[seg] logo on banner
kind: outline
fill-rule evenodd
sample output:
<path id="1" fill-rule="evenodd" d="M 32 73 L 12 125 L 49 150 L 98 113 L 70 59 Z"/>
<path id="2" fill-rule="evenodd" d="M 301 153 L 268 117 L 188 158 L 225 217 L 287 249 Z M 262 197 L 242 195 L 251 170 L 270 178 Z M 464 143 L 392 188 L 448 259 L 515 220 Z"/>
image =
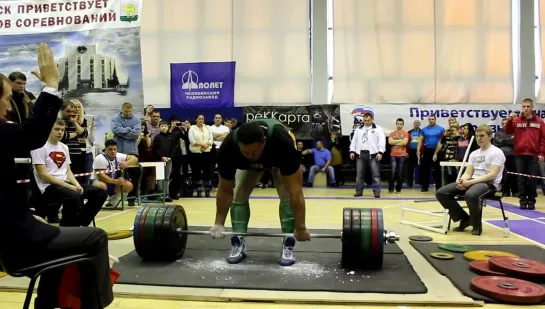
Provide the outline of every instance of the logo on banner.
<path id="1" fill-rule="evenodd" d="M 171 64 L 171 103 L 172 107 L 194 108 L 205 107 L 234 107 L 234 86 L 235 62 L 227 62 L 225 63 L 202 63 L 180 64 Z"/>
<path id="2" fill-rule="evenodd" d="M 363 122 L 363 116 L 367 113 L 371 114 L 371 115 L 374 119 L 374 110 L 371 108 L 363 106 L 356 106 L 352 109 L 351 113 L 354 118 L 354 125 L 359 124 Z"/>
<path id="3" fill-rule="evenodd" d="M 120 21 L 127 22 L 134 22 L 138 20 L 138 16 L 139 2 L 138 0 L 121 0 L 120 3 Z"/>

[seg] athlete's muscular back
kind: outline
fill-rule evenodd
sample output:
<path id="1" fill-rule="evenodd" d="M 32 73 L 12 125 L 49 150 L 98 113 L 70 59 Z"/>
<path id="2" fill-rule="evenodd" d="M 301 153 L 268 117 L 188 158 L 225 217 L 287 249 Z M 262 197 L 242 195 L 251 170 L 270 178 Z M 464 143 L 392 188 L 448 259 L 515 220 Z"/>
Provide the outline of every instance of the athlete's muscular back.
<path id="1" fill-rule="evenodd" d="M 256 161 L 252 161 L 243 156 L 236 140 L 236 132 L 231 132 L 224 140 L 220 148 L 218 158 L 218 170 L 221 177 L 226 180 L 233 180 L 237 169 L 243 170 L 269 168 L 273 167 L 279 169 L 281 175 L 285 176 L 294 174 L 300 167 L 300 155 L 296 149 L 295 139 L 292 133 L 282 124 L 276 120 L 268 119 L 263 119 L 251 121 L 263 127 L 264 136 L 267 137 L 261 157 Z"/>

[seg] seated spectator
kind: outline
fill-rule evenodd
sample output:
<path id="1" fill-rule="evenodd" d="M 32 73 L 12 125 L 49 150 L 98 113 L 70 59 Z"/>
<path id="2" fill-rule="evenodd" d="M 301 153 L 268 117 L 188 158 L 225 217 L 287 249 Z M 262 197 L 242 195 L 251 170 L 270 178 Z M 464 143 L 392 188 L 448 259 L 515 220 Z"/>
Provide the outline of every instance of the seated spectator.
<path id="1" fill-rule="evenodd" d="M 450 216 L 454 222 L 460 221 L 460 225 L 453 230 L 455 231 L 462 231 L 469 226 L 473 226 L 472 235 L 480 235 L 482 231 L 480 212 L 480 199 L 484 196 L 494 194 L 501 186 L 502 174 L 506 158 L 501 149 L 491 144 L 492 135 L 492 131 L 488 125 L 480 125 L 475 132 L 475 139 L 480 148 L 472 152 L 469 156 L 466 169 L 464 173 L 459 180 L 444 186 L 437 190 L 436 195 L 437 199 L 444 208 L 448 210 Z M 469 216 L 454 198 L 460 195 L 464 195 L 469 211 Z"/>
<path id="2" fill-rule="evenodd" d="M 38 187 L 44 200 L 49 201 L 58 201 L 62 206 L 62 219 L 59 224 L 62 226 L 88 226 L 99 211 L 108 197 L 105 190 L 85 184 L 82 186 L 76 179 L 70 168 L 71 161 L 68 146 L 59 141 L 63 138 L 65 131 L 65 123 L 62 119 L 58 119 L 52 129 L 47 143 L 41 148 L 31 151 L 31 156 L 34 167 L 34 175 Z M 48 217 L 53 216 L 58 216 L 59 209 L 55 209 L 54 212 L 47 213 Z M 86 198 L 88 203 L 83 203 Z"/>
<path id="3" fill-rule="evenodd" d="M 325 172 L 328 177 L 328 184 L 333 187 L 337 186 L 336 185 L 334 168 L 330 166 L 331 162 L 331 152 L 327 149 L 323 147 L 323 141 L 317 141 L 316 148 L 312 149 L 308 149 L 303 151 L 303 155 L 311 153 L 314 155 L 314 165 L 310 169 L 308 178 L 307 187 L 312 187 L 315 175 L 318 172 Z"/>
<path id="4" fill-rule="evenodd" d="M 135 166 L 138 162 L 138 158 L 133 155 L 129 155 L 117 152 L 117 142 L 112 139 L 105 141 L 105 148 L 103 153 L 95 157 L 93 164 L 93 169 L 95 173 L 91 176 L 90 183 L 93 186 L 106 191 L 110 197 L 110 203 L 115 207 L 121 200 L 121 186 L 123 186 L 123 190 L 125 194 L 130 193 L 134 188 L 130 180 L 124 179 L 121 174 L 122 171 L 131 166 Z"/>

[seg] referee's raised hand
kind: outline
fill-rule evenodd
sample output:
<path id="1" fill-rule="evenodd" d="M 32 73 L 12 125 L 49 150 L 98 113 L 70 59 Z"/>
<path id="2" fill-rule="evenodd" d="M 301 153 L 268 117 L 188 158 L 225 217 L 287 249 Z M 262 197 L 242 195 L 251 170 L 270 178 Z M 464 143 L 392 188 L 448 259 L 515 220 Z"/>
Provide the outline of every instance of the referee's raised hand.
<path id="1" fill-rule="evenodd" d="M 31 73 L 44 83 L 46 87 L 56 88 L 57 90 L 60 79 L 60 74 L 54 56 L 52 49 L 47 46 L 49 45 L 43 43 L 38 47 L 37 54 L 39 72 L 33 71 Z"/>

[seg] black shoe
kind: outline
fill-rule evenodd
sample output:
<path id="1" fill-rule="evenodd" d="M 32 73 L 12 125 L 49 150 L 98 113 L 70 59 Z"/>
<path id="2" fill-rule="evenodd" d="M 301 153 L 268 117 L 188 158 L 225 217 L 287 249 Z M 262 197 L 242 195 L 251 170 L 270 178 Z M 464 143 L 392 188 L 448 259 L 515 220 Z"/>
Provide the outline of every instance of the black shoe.
<path id="1" fill-rule="evenodd" d="M 521 202 L 519 207 L 521 210 L 528 209 L 528 204 L 522 203 Z"/>
<path id="2" fill-rule="evenodd" d="M 165 200 L 165 202 L 172 202 L 173 201 L 172 198 L 168 197 L 166 197 Z"/>
<path id="3" fill-rule="evenodd" d="M 363 196 L 363 193 L 361 192 L 356 192 L 354 195 L 354 197 L 359 197 Z"/>
<path id="4" fill-rule="evenodd" d="M 502 197 L 509 197 L 512 195 L 508 192 L 503 192 L 502 195 Z"/>
<path id="5" fill-rule="evenodd" d="M 531 210 L 535 210 L 535 204 L 530 204 L 532 203 L 526 205 L 526 209 Z"/>
<path id="6" fill-rule="evenodd" d="M 422 188 L 421 191 L 422 192 L 427 192 L 430 190 L 426 188 Z"/>
<path id="7" fill-rule="evenodd" d="M 374 193 L 374 197 L 376 198 L 380 198 L 380 193 Z"/>
<path id="8" fill-rule="evenodd" d="M 135 199 L 130 199 L 132 200 L 128 200 L 128 206 L 135 206 Z"/>
<path id="9" fill-rule="evenodd" d="M 482 227 L 478 226 L 480 227 L 474 227 L 472 230 L 472 235 L 479 236 L 482 234 Z"/>
<path id="10" fill-rule="evenodd" d="M 461 221 L 459 226 L 454 228 L 453 231 L 459 232 L 463 232 L 466 228 L 470 226 L 469 222 L 467 221 Z"/>

